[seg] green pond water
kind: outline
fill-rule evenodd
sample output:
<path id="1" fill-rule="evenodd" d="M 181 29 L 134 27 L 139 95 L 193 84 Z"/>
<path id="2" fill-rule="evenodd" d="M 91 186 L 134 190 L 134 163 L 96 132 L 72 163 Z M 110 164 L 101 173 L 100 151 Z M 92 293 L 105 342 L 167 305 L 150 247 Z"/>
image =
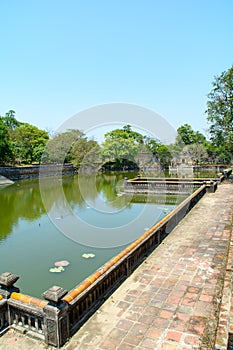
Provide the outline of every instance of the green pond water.
<path id="1" fill-rule="evenodd" d="M 57 178 L 48 178 L 41 181 L 37 180 L 24 180 L 5 187 L 0 186 L 0 273 L 8 271 L 21 276 L 16 285 L 20 288 L 22 293 L 40 297 L 43 292 L 55 284 L 67 289 L 71 289 L 118 253 L 163 217 L 185 198 L 182 196 L 155 195 L 151 196 L 141 195 L 127 195 L 123 193 L 123 177 L 133 178 L 138 174 L 132 173 L 119 173 L 103 174 L 95 176 L 88 175 L 64 177 L 62 180 Z M 67 260 L 71 263 L 60 273 L 52 273 L 48 270 L 53 267 L 55 261 Z M 88 259 L 81 257 L 85 253 L 92 253 L 96 257 Z"/>

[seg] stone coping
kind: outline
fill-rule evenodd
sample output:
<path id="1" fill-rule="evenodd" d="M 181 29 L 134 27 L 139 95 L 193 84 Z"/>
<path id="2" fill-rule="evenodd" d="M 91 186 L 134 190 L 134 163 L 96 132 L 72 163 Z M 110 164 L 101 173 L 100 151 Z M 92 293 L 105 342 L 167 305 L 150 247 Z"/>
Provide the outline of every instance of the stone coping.
<path id="1" fill-rule="evenodd" d="M 19 293 L 13 292 L 11 295 L 11 299 L 19 301 L 26 304 L 38 307 L 43 309 L 48 303 L 48 302 L 37 298 L 26 295 Z"/>

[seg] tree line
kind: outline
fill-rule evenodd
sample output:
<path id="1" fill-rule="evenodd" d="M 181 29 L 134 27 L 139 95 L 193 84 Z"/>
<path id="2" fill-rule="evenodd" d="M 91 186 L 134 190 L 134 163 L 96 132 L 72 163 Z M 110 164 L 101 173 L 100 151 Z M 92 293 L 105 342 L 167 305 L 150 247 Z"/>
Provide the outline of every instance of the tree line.
<path id="1" fill-rule="evenodd" d="M 105 134 L 104 142 L 100 145 L 94 140 L 89 140 L 81 130 L 68 130 L 51 138 L 48 132 L 30 124 L 18 121 L 13 110 L 8 111 L 4 116 L 0 116 L 0 165 L 18 165 L 38 163 L 56 164 L 66 162 L 72 162 L 76 167 L 102 164 L 107 163 L 111 169 L 112 164 L 120 168 L 136 164 L 143 165 L 158 164 L 162 167 L 166 167 L 174 160 L 186 159 L 194 164 L 209 163 L 228 164 L 232 163 L 233 145 L 233 66 L 214 78 L 212 89 L 208 95 L 206 117 L 209 124 L 209 135 L 208 140 L 200 131 L 196 131 L 188 124 L 181 125 L 177 130 L 177 137 L 174 144 L 164 145 L 158 139 L 150 137 L 133 130 L 129 124 Z"/>

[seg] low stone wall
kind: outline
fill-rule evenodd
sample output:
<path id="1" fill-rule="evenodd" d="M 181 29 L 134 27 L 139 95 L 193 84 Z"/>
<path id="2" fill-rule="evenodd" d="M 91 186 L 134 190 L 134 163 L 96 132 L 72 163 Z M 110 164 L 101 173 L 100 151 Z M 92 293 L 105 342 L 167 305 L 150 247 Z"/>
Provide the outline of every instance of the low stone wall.
<path id="1" fill-rule="evenodd" d="M 14 286 L 19 277 L 8 272 L 4 273 L 0 276 L 0 333 L 5 331 L 9 326 L 16 329 L 31 336 L 41 339 L 47 344 L 59 347 L 65 343 L 113 292 L 165 238 L 180 221 L 206 193 L 206 184 L 204 184 L 159 222 L 147 231 L 119 254 L 112 259 L 90 276 L 82 283 L 69 292 L 57 286 L 53 286 L 47 291 L 43 293 L 44 300 L 31 297 L 20 293 L 19 289 Z"/>
<path id="2" fill-rule="evenodd" d="M 132 179 L 128 180 L 125 177 L 124 184 L 124 193 L 141 193 L 148 194 L 153 193 L 164 194 L 185 195 L 193 193 L 194 191 L 205 183 L 207 191 L 211 192 L 215 192 L 217 188 L 217 181 L 215 180 L 200 179 L 192 178 L 183 179 L 175 178 L 144 178 L 139 177 Z M 223 174 L 220 183 L 225 177 Z"/>
<path id="3" fill-rule="evenodd" d="M 60 176 L 61 174 L 66 175 L 70 174 L 74 174 L 76 170 L 73 165 L 74 164 L 61 164 L 59 165 L 37 165 L 33 166 L 17 167 L 0 167 L 0 175 L 1 175 L 13 181 L 19 180 L 30 179 L 34 179 L 39 177 L 40 176 L 46 177 L 51 176 Z"/>

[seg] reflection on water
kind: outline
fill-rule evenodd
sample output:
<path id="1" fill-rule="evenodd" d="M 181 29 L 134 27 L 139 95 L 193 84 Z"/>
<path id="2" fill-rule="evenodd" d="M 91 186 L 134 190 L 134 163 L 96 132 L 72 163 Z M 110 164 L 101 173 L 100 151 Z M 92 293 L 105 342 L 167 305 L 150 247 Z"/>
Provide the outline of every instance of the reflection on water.
<path id="1" fill-rule="evenodd" d="M 6 238 L 13 230 L 18 225 L 19 221 L 23 219 L 30 221 L 40 218 L 45 212 L 41 199 L 38 183 L 38 181 L 25 181 L 23 182 L 18 182 L 12 185 L 5 187 L 4 188 L 0 187 L 0 218 L 1 222 L 0 233 L 0 240 Z"/>
<path id="2" fill-rule="evenodd" d="M 124 177 L 135 177 L 136 173 L 126 173 L 101 174 L 95 177 L 85 175 L 80 181 L 80 187 L 78 176 L 65 177 L 62 182 L 58 178 L 46 179 L 44 184 L 46 192 L 46 210 L 42 200 L 38 180 L 25 180 L 0 189 L 0 272 L 9 271 L 19 275 L 20 279 L 17 283 L 23 293 L 39 296 L 47 289 L 53 285 L 58 285 L 67 289 L 71 288 L 90 274 L 119 252 L 125 247 L 125 236 L 128 244 L 163 217 L 179 203 L 185 197 L 163 196 L 125 195 L 122 191 Z M 60 210 L 68 207 L 67 212 L 72 211 L 72 215 L 79 218 L 80 222 L 76 224 L 75 229 L 78 239 L 72 240 L 60 232 L 47 213 L 55 209 L 56 215 L 53 221 L 65 223 L 65 228 L 69 229 L 69 217 L 62 216 Z M 48 271 L 57 260 L 68 260 L 71 264 L 61 273 L 54 274 Z M 102 232 L 95 238 L 100 240 L 101 244 L 93 246 L 84 245 L 87 234 L 96 235 L 96 227 Z M 81 256 L 85 253 L 95 253 L 95 259 L 85 259 Z M 64 192 L 62 197 L 58 186 L 61 185 Z M 105 240 L 106 246 L 102 245 L 101 239 Z M 103 231 L 105 236 L 100 238 Z M 103 247 L 111 246 L 107 249 Z"/>

